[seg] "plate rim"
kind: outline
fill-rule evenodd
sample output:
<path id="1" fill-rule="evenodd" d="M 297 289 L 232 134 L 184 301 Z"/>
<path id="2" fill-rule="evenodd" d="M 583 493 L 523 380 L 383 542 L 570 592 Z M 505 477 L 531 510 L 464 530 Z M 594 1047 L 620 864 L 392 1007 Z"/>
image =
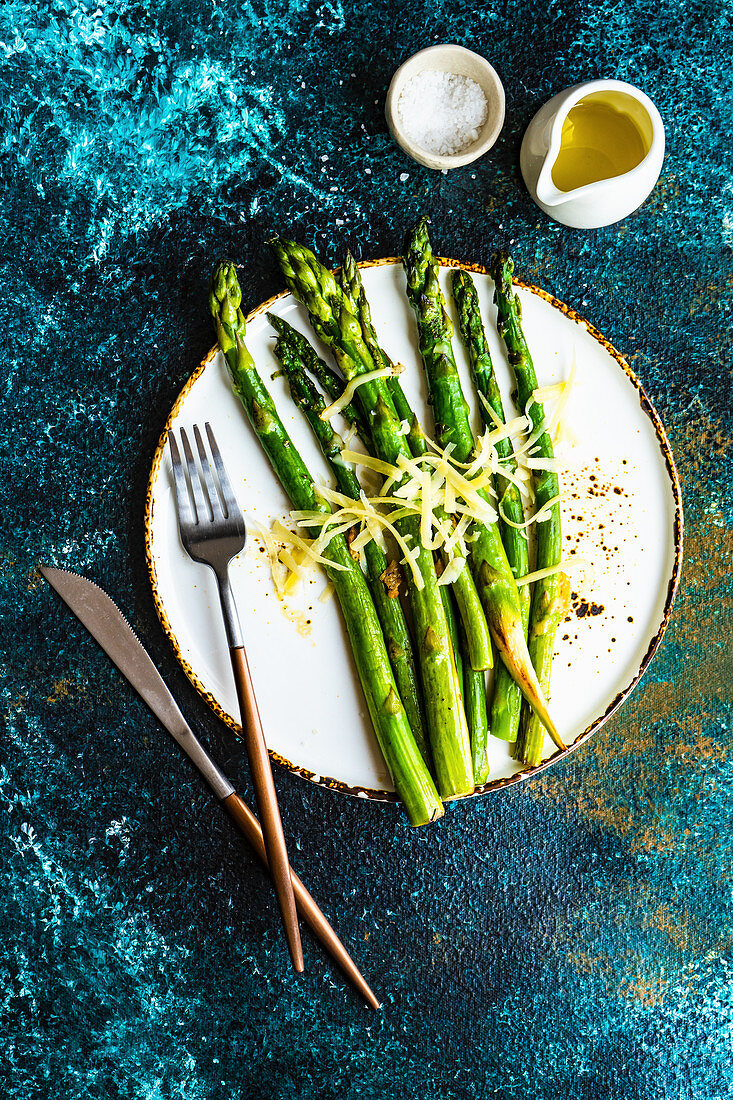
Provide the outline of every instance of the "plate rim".
<path id="1" fill-rule="evenodd" d="M 649 666 L 662 640 L 670 619 L 681 574 L 684 539 L 684 522 L 681 484 L 669 440 L 658 413 L 640 380 L 622 355 L 604 335 L 574 309 L 550 293 L 532 284 L 513 277 L 513 285 L 533 293 L 576 323 L 583 325 L 589 333 L 616 361 L 638 392 L 642 410 L 652 423 L 671 484 L 675 512 L 673 529 L 674 561 L 665 599 L 662 619 L 632 679 L 614 698 L 603 712 L 563 750 L 557 750 L 538 765 L 525 767 L 512 775 L 490 780 L 462 798 L 468 799 L 498 791 L 527 779 L 566 758 L 583 744 L 607 722 L 633 692 Z M 155 608 L 162 628 L 186 676 L 217 717 L 240 739 L 242 730 L 202 682 L 184 656 L 169 620 L 159 591 L 152 542 L 154 504 L 153 493 L 171 427 L 190 390 L 219 352 L 216 343 L 187 379 L 174 401 L 156 445 L 146 488 L 144 523 L 144 533 L 146 564 Z M 271 760 L 291 773 L 324 788 L 375 802 L 395 803 L 399 801 L 397 793 L 348 783 L 335 778 L 318 774 L 294 763 L 272 749 L 268 749 Z M 440 267 L 456 268 L 491 277 L 488 268 L 479 264 L 437 255 Z M 245 319 L 247 325 L 281 299 L 293 294 L 287 287 L 247 312 Z M 401 257 L 384 257 L 379 259 L 360 261 L 357 266 L 362 269 L 402 263 Z"/>

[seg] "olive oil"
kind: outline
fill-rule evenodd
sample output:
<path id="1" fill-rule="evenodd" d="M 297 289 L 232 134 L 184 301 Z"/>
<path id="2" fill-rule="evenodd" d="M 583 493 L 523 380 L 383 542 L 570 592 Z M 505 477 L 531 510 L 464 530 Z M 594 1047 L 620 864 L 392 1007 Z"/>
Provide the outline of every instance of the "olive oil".
<path id="1" fill-rule="evenodd" d="M 585 185 L 625 174 L 640 164 L 649 150 L 648 144 L 631 116 L 613 106 L 600 93 L 583 99 L 571 109 L 563 124 L 560 150 L 551 171 L 552 179 L 558 189 L 568 192 Z"/>

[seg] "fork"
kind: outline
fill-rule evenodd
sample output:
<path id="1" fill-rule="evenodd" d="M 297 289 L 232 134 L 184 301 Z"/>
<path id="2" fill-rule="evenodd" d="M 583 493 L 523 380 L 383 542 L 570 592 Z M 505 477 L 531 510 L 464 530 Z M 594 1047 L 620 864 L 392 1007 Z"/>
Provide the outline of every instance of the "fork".
<path id="1" fill-rule="evenodd" d="M 240 710 L 243 733 L 251 771 L 268 860 L 282 918 L 289 951 L 296 971 L 303 971 L 304 964 L 289 863 L 271 767 L 247 659 L 242 632 L 229 577 L 229 563 L 246 545 L 246 526 L 210 424 L 206 423 L 205 428 L 213 463 L 213 469 L 198 425 L 192 426 L 201 467 L 199 472 L 185 429 L 181 428 L 180 435 L 188 477 L 188 483 L 174 431 L 169 431 L 169 445 L 174 475 L 179 529 L 183 546 L 191 558 L 210 567 L 216 577 Z"/>

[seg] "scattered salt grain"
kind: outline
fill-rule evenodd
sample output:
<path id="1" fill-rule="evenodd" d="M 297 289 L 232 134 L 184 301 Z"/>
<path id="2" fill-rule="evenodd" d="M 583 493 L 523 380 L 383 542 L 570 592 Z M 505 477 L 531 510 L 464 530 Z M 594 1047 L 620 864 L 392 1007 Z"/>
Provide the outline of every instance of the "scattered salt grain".
<path id="1" fill-rule="evenodd" d="M 422 71 L 410 78 L 400 94 L 397 109 L 401 124 L 407 137 L 416 145 L 435 155 L 450 155 L 462 152 L 477 140 L 488 113 L 487 100 L 479 84 L 466 76 L 440 71 Z"/>

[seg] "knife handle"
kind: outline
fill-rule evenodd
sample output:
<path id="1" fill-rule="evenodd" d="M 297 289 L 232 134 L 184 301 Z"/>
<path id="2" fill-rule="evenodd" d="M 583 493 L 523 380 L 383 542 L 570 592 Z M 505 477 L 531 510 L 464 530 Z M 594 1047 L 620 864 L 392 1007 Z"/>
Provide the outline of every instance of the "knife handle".
<path id="1" fill-rule="evenodd" d="M 342 943 L 302 881 L 291 867 L 290 876 L 296 902 L 299 912 L 316 937 L 338 964 L 352 983 L 374 1010 L 378 1009 L 381 1005 Z M 256 817 L 238 794 L 233 793 L 221 801 L 231 818 L 249 842 L 261 861 L 268 867 L 267 856 L 262 831 Z"/>
<path id="2" fill-rule="evenodd" d="M 302 972 L 304 968 L 303 955 L 298 925 L 297 912 L 291 880 L 288 856 L 271 766 L 244 645 L 230 647 L 230 654 L 241 714 L 241 721 L 268 861 L 278 901 L 289 951 L 296 971 Z"/>

